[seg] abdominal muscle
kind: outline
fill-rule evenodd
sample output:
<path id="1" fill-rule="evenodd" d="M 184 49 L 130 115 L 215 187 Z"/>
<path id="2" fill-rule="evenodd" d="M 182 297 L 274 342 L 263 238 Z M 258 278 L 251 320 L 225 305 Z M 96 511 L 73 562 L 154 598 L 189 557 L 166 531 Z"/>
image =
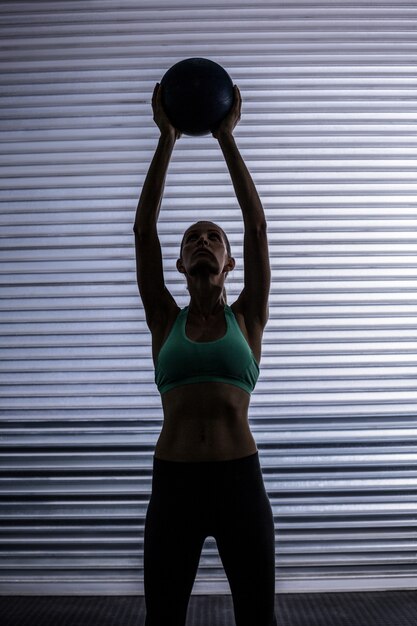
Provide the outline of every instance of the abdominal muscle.
<path id="1" fill-rule="evenodd" d="M 187 384 L 170 390 L 162 395 L 162 403 L 164 414 L 163 426 L 155 450 L 155 456 L 161 459 L 175 461 L 216 461 L 237 459 L 254 454 L 257 450 L 256 443 L 251 433 L 248 420 L 249 394 L 237 386 L 216 382 Z"/>

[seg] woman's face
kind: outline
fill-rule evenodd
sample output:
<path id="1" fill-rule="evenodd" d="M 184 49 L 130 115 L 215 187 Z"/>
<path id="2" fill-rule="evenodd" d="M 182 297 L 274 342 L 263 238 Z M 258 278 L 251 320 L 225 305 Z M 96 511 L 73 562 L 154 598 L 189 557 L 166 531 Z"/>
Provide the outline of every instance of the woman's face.
<path id="1" fill-rule="evenodd" d="M 192 226 L 185 232 L 182 245 L 181 258 L 177 263 L 178 270 L 191 276 L 202 273 L 213 274 L 217 274 L 226 273 L 234 268 L 234 261 L 229 256 L 226 244 L 223 237 L 221 229 L 215 224 L 211 222 L 199 222 Z M 233 267 L 230 266 L 230 261 L 233 261 Z"/>

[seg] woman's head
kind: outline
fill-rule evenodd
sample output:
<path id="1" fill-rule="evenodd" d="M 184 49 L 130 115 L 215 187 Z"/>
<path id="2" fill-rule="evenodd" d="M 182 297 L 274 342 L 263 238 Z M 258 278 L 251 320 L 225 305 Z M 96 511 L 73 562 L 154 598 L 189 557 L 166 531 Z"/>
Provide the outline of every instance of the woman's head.
<path id="1" fill-rule="evenodd" d="M 185 232 L 181 243 L 180 254 L 181 259 L 182 257 L 182 252 L 184 244 L 188 236 L 193 236 L 194 233 L 198 234 L 202 231 L 201 227 L 207 227 L 207 231 L 211 229 L 220 233 L 225 245 L 229 257 L 231 257 L 231 248 L 230 243 L 226 234 L 222 228 L 216 224 L 212 222 L 208 221 L 200 221 L 190 226 Z"/>
<path id="2" fill-rule="evenodd" d="M 231 250 L 230 243 L 226 234 L 222 228 L 213 222 L 207 221 L 200 221 L 187 228 L 182 239 L 180 251 L 180 257 L 177 262 L 177 267 L 180 272 L 186 275 L 189 289 L 193 277 L 204 274 L 209 275 L 210 273 L 212 280 L 215 275 L 215 283 L 223 285 L 229 271 L 233 270 L 235 262 L 231 255 Z M 223 296 L 226 301 L 226 295 L 223 286 Z"/>

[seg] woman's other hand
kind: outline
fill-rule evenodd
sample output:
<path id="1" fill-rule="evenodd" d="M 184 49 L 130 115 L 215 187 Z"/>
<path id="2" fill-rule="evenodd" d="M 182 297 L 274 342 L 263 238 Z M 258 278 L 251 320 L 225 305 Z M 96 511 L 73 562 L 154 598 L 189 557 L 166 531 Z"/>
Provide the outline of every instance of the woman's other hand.
<path id="1" fill-rule="evenodd" d="M 177 141 L 181 136 L 181 132 L 172 125 L 167 116 L 163 107 L 162 102 L 162 89 L 160 83 L 156 83 L 153 94 L 152 99 L 153 118 L 155 123 L 160 130 L 162 135 L 168 135 L 173 136 Z"/>
<path id="2" fill-rule="evenodd" d="M 233 134 L 233 130 L 239 122 L 241 117 L 241 107 L 242 101 L 240 92 L 238 87 L 234 84 L 234 100 L 230 111 L 222 121 L 218 127 L 212 131 L 212 136 L 218 139 L 221 135 L 226 134 Z"/>

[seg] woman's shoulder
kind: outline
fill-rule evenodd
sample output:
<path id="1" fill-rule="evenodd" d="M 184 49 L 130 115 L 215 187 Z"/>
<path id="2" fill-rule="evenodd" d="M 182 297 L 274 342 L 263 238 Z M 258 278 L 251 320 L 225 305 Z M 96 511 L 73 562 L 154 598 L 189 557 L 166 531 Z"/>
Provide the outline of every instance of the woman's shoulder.
<path id="1" fill-rule="evenodd" d="M 253 352 L 258 363 L 260 362 L 262 347 L 263 327 L 256 323 L 252 324 L 248 319 L 241 301 L 239 299 L 229 306 L 236 319 L 238 325 L 242 333 L 246 339 Z"/>
<path id="2" fill-rule="evenodd" d="M 166 340 L 179 316 L 184 310 L 179 307 L 175 302 L 172 302 L 157 319 L 151 329 L 153 352 L 154 361 L 156 362 L 160 349 Z"/>

